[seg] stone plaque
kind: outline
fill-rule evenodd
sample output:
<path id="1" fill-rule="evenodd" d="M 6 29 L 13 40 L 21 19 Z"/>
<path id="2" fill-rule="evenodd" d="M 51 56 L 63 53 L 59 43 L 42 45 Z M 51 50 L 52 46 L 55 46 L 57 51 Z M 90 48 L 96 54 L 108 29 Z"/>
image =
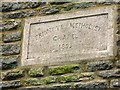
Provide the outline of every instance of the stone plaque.
<path id="1" fill-rule="evenodd" d="M 101 59 L 107 59 L 115 56 L 115 47 L 114 43 L 115 25 L 115 15 L 113 12 L 117 9 L 114 7 L 107 6 L 109 7 L 103 7 L 91 10 L 81 10 L 73 13 L 61 14 L 46 16 L 36 17 L 28 19 L 25 20 L 25 25 L 23 42 L 22 53 L 22 65 L 31 65 L 35 64 L 46 65 L 53 65 L 78 62 L 81 60 Z"/>

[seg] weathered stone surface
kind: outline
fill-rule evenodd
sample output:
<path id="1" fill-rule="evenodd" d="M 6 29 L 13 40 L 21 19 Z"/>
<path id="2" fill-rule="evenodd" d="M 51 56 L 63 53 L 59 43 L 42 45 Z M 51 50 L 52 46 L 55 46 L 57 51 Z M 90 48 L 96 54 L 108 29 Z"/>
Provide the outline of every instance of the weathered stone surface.
<path id="1" fill-rule="evenodd" d="M 14 29 L 16 29 L 20 26 L 21 22 L 20 20 L 13 20 L 9 21 L 5 21 L 1 23 L 0 28 L 0 32 L 4 31 L 8 31 Z"/>
<path id="2" fill-rule="evenodd" d="M 60 11 L 60 7 L 58 6 L 54 6 L 50 7 L 42 8 L 39 13 L 40 14 L 44 14 L 49 15 L 50 14 L 54 14 Z"/>
<path id="3" fill-rule="evenodd" d="M 65 11 L 73 10 L 81 8 L 81 9 L 90 7 L 95 6 L 96 6 L 96 3 L 94 2 L 84 2 L 80 3 L 70 3 L 66 4 L 62 7 L 64 12 Z"/>
<path id="4" fill-rule="evenodd" d="M 54 0 L 56 1 L 48 2 L 52 5 L 58 5 L 68 3 L 70 2 L 61 1 L 58 1 Z"/>
<path id="5" fill-rule="evenodd" d="M 38 68 L 40 67 L 36 68 L 32 68 L 30 70 L 29 68 L 28 75 L 32 77 L 37 77 L 45 75 L 43 73 L 43 68 Z"/>
<path id="6" fill-rule="evenodd" d="M 99 4 L 104 5 L 110 5 L 116 3 L 111 0 L 106 1 L 108 0 L 106 0 L 104 1 L 99 2 Z"/>
<path id="7" fill-rule="evenodd" d="M 108 70 L 113 68 L 113 63 L 111 61 L 107 60 L 101 60 L 93 62 L 88 62 L 87 65 L 87 71 L 91 71 L 102 70 Z"/>
<path id="8" fill-rule="evenodd" d="M 41 81 L 45 83 L 45 84 L 56 83 L 57 83 L 57 77 L 55 76 L 49 76 L 47 77 L 41 78 Z"/>
<path id="9" fill-rule="evenodd" d="M 5 12 L 17 10 L 22 8 L 22 2 L 2 2 L 2 12 Z"/>
<path id="10" fill-rule="evenodd" d="M 72 74 L 68 74 L 62 75 L 57 77 L 59 82 L 62 83 L 75 82 L 86 81 L 94 79 L 94 73 L 92 72 L 86 72 L 77 74 L 76 73 Z"/>
<path id="11" fill-rule="evenodd" d="M 17 90 L 52 90 L 52 89 L 50 89 L 51 86 L 48 86 L 49 85 L 29 86 L 29 87 L 21 87 L 21 88 L 17 88 Z M 53 89 L 54 90 L 54 89 Z"/>
<path id="12" fill-rule="evenodd" d="M 120 60 L 116 61 L 116 64 L 117 68 L 120 68 Z"/>
<path id="13" fill-rule="evenodd" d="M 72 82 L 76 82 L 81 81 L 79 79 L 79 75 L 75 74 L 69 74 L 67 75 L 62 75 L 58 77 L 58 81 L 61 83 Z"/>
<path id="14" fill-rule="evenodd" d="M 9 88 L 20 87 L 21 85 L 20 80 L 16 80 L 12 81 L 6 81 L 2 82 L 2 88 L 5 89 L 3 88 L 8 88 L 11 89 Z"/>
<path id="15" fill-rule="evenodd" d="M 75 83 L 74 85 L 75 89 L 79 89 L 83 88 L 84 89 L 93 90 L 100 89 L 101 90 L 103 88 L 108 88 L 108 82 L 104 80 L 96 80 L 94 81 L 83 82 Z"/>
<path id="16" fill-rule="evenodd" d="M 16 11 L 18 12 L 14 12 L 6 14 L 3 15 L 3 18 L 12 18 L 12 19 L 16 18 L 20 18 L 24 17 L 24 12 L 22 11 Z"/>
<path id="17" fill-rule="evenodd" d="M 120 80 L 118 79 L 113 79 L 112 81 L 111 79 L 110 86 L 112 88 L 116 88 L 114 87 L 118 88 L 119 87 L 120 89 Z"/>
<path id="18" fill-rule="evenodd" d="M 24 76 L 24 70 L 13 70 L 15 71 L 10 71 L 2 72 L 2 80 L 12 80 L 20 78 Z"/>
<path id="19" fill-rule="evenodd" d="M 113 41 L 114 36 L 114 32 L 110 32 L 112 31 L 110 30 L 115 31 L 113 27 L 111 27 L 113 19 L 109 17 L 111 14 L 111 9 L 112 11 L 116 8 L 114 7 L 110 7 L 108 8 L 102 7 L 97 9 L 91 10 L 90 8 L 89 12 L 88 12 L 87 8 L 85 12 L 83 9 L 81 14 L 81 11 L 72 13 L 55 15 L 49 15 L 47 18 L 46 16 L 40 17 L 31 18 L 24 20 L 26 21 L 24 33 L 23 38 L 24 36 L 23 45 L 24 43 L 22 50 L 23 51 L 22 56 L 22 65 L 29 65 L 38 64 L 43 66 L 50 65 L 55 65 L 59 64 L 60 65 L 64 63 L 64 62 L 67 63 L 78 62 L 81 60 L 95 59 L 97 60 L 105 57 L 108 58 L 115 57 L 114 53 L 117 50 L 113 50 L 114 46 Z M 45 9 L 45 14 L 47 11 L 48 13 L 50 8 L 58 8 L 60 7 L 53 6 L 49 8 L 41 8 L 44 10 Z M 109 21 L 111 21 L 109 26 L 108 23 Z M 105 26 L 107 25 L 108 27 Z"/>
<path id="20" fill-rule="evenodd" d="M 32 86 L 19 88 L 16 90 L 71 90 L 72 88 L 72 84 L 70 83 L 67 83 L 63 84 L 55 84 L 45 85 L 41 85 L 37 86 L 36 84 L 36 86 Z"/>
<path id="21" fill-rule="evenodd" d="M 2 47 L 2 55 L 6 55 L 19 54 L 20 52 L 20 46 L 22 46 L 18 43 L 14 43 L 16 44 L 3 44 Z"/>
<path id="22" fill-rule="evenodd" d="M 18 64 L 18 61 L 19 57 L 17 56 L 9 56 L 11 57 L 6 57 L 0 58 L 0 61 L 2 61 L 2 68 L 3 70 L 8 69 L 16 68 Z"/>
<path id="23" fill-rule="evenodd" d="M 49 77 L 39 78 L 41 79 L 37 78 L 31 78 L 24 80 L 24 85 L 26 86 L 33 85 L 37 86 L 35 85 L 43 85 L 52 83 L 56 83 L 57 81 L 57 77 L 55 76 L 47 76 Z"/>
<path id="24" fill-rule="evenodd" d="M 93 72 L 84 72 L 79 74 L 81 74 L 81 76 L 86 77 L 90 77 L 94 78 L 95 77 L 95 73 Z"/>
<path id="25" fill-rule="evenodd" d="M 41 81 L 37 78 L 30 78 L 25 80 L 24 79 L 24 84 L 22 85 L 26 86 L 31 85 L 36 85 L 34 86 L 38 85 L 41 85 L 45 83 Z"/>
<path id="26" fill-rule="evenodd" d="M 71 83 L 67 83 L 65 84 L 57 84 L 50 86 L 50 89 L 55 90 L 71 90 L 72 88 L 72 84 Z"/>
<path id="27" fill-rule="evenodd" d="M 28 17 L 36 15 L 36 11 L 32 10 L 28 10 L 24 11 L 18 11 L 10 13 L 5 14 L 4 13 L 3 18 L 11 18 L 12 19 L 17 18 L 21 18 Z"/>
<path id="28" fill-rule="evenodd" d="M 74 8 L 74 4 L 69 3 L 65 5 L 64 4 L 63 9 L 64 11 L 68 11 Z"/>
<path id="29" fill-rule="evenodd" d="M 94 2 L 81 2 L 83 3 L 75 4 L 74 7 L 75 9 L 82 8 L 83 9 L 84 8 L 93 7 L 91 6 L 96 6 L 96 3 Z"/>
<path id="30" fill-rule="evenodd" d="M 64 65 L 66 66 L 61 66 L 49 67 L 49 71 L 50 75 L 56 75 L 68 73 L 76 72 L 80 69 L 79 66 L 80 65 Z"/>
<path id="31" fill-rule="evenodd" d="M 25 2 L 24 8 L 35 8 L 40 7 L 46 4 L 46 2 Z"/>
<path id="32" fill-rule="evenodd" d="M 114 70 L 110 70 L 106 71 L 100 71 L 98 74 L 98 76 L 103 77 L 101 78 L 105 78 L 118 77 L 119 79 L 120 75 L 120 70 L 118 69 Z"/>
<path id="33" fill-rule="evenodd" d="M 4 42 L 9 42 L 22 40 L 21 39 L 22 36 L 21 31 L 18 31 L 16 32 L 8 33 L 4 34 L 3 39 Z"/>

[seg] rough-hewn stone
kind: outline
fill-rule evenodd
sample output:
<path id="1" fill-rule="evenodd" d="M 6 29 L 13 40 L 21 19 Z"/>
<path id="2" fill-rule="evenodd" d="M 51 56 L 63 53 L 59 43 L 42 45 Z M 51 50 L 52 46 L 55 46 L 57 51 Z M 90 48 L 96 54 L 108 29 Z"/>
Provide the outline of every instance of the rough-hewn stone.
<path id="1" fill-rule="evenodd" d="M 64 5 L 63 8 L 64 11 L 68 11 L 74 8 L 74 4 L 69 3 L 69 4 Z"/>
<path id="2" fill-rule="evenodd" d="M 0 61 L 2 61 L 2 68 L 3 70 L 8 69 L 16 68 L 18 64 L 18 61 L 19 57 L 17 56 L 10 56 L 8 57 L 4 57 L 0 58 Z"/>
<path id="3" fill-rule="evenodd" d="M 51 7 L 46 7 L 41 9 L 39 13 L 40 14 L 46 14 L 44 15 L 54 14 L 60 11 L 60 7 L 58 6 L 53 6 Z"/>
<path id="4" fill-rule="evenodd" d="M 103 78 L 105 78 L 118 77 L 119 79 L 120 75 L 120 70 L 118 69 L 114 70 L 101 71 L 99 72 L 98 75 L 99 76 Z"/>
<path id="5" fill-rule="evenodd" d="M 113 79 L 112 81 L 111 79 L 110 86 L 111 88 L 115 88 L 116 86 L 116 88 L 119 87 L 120 89 L 120 80 L 118 79 Z"/>
<path id="6" fill-rule="evenodd" d="M 26 86 L 33 85 L 37 86 L 35 85 L 40 85 L 53 83 L 57 82 L 57 77 L 55 76 L 47 76 L 49 77 L 39 78 L 41 79 L 37 78 L 31 78 L 24 80 L 24 85 Z"/>
<path id="7" fill-rule="evenodd" d="M 37 78 L 30 78 L 25 80 L 24 79 L 24 84 L 22 85 L 26 86 L 31 85 L 36 85 L 34 86 L 39 85 L 45 84 Z"/>
<path id="8" fill-rule="evenodd" d="M 56 0 L 55 1 L 54 3 L 54 1 L 49 3 L 52 5 L 62 5 L 60 4 L 70 3 L 68 2 L 61 1 L 60 3 L 60 1 L 56 2 Z"/>
<path id="9" fill-rule="evenodd" d="M 66 65 L 64 66 L 59 66 L 51 67 L 49 68 L 49 72 L 51 75 L 55 75 L 62 74 L 75 72 L 79 70 L 79 65 Z"/>
<path id="10" fill-rule="evenodd" d="M 2 2 L 2 12 L 5 12 L 17 10 L 22 8 L 22 2 Z"/>
<path id="11" fill-rule="evenodd" d="M 97 80 L 93 81 L 83 82 L 75 83 L 74 85 L 75 89 L 78 89 L 76 90 L 83 88 L 84 89 L 93 90 L 100 89 L 101 90 L 103 88 L 108 88 L 108 82 L 104 80 Z"/>
<path id="12" fill-rule="evenodd" d="M 35 8 L 40 7 L 46 4 L 46 2 L 25 2 L 24 8 Z"/>
<path id="13" fill-rule="evenodd" d="M 31 68 L 30 70 L 29 68 L 28 75 L 32 77 L 37 77 L 45 75 L 43 73 L 43 68 Z"/>
<path id="14" fill-rule="evenodd" d="M 6 81 L 2 82 L 2 88 L 10 88 L 8 89 L 17 87 L 21 86 L 20 80 L 16 80 L 12 81 Z"/>
<path id="15" fill-rule="evenodd" d="M 41 81 L 45 83 L 45 84 L 56 83 L 57 81 L 57 77 L 55 76 L 49 76 L 47 77 L 41 78 Z"/>
<path id="16" fill-rule="evenodd" d="M 4 31 L 8 31 L 14 29 L 16 29 L 20 26 L 21 22 L 20 20 L 13 20 L 9 21 L 5 21 L 1 23 L 0 28 L 0 32 Z"/>
<path id="17" fill-rule="evenodd" d="M 83 2 L 81 3 L 70 3 L 66 4 L 63 6 L 63 10 L 66 11 L 77 9 L 81 8 L 82 9 L 94 6 L 96 6 L 96 3 L 94 2 Z"/>
<path id="18" fill-rule="evenodd" d="M 63 84 L 58 84 L 52 85 L 51 84 L 50 89 L 55 90 L 71 90 L 72 88 L 72 84 L 70 83 L 67 83 Z"/>
<path id="19" fill-rule="evenodd" d="M 12 80 L 23 77 L 24 75 L 24 70 L 13 70 L 15 71 L 10 71 L 2 72 L 2 80 Z"/>
<path id="20" fill-rule="evenodd" d="M 21 34 L 22 36 L 21 31 L 19 31 L 17 32 L 8 33 L 4 34 L 3 39 L 4 42 L 8 42 L 17 41 L 21 40 Z"/>
<path id="21" fill-rule="evenodd" d="M 36 15 L 36 11 L 32 10 L 27 10 L 25 11 L 19 11 L 8 13 L 3 15 L 3 18 L 11 18 L 12 19 L 17 18 L 21 18 L 28 17 Z"/>
<path id="22" fill-rule="evenodd" d="M 96 6 L 96 3 L 94 2 L 81 2 L 83 3 L 78 3 L 74 5 L 75 10 L 76 9 L 81 8 L 83 9 L 84 8 L 93 7 L 91 6 Z"/>
<path id="23" fill-rule="evenodd" d="M 59 76 L 58 77 L 58 81 L 61 83 L 73 82 L 86 81 L 94 79 L 94 73 L 92 72 L 83 72 L 85 73 L 75 74 L 76 73 L 72 74 L 67 74 Z"/>
<path id="24" fill-rule="evenodd" d="M 45 85 L 40 85 L 38 86 L 33 86 L 25 87 L 17 88 L 17 90 L 46 90 L 50 89 L 51 90 L 50 87 L 51 86 Z"/>
<path id="25" fill-rule="evenodd" d="M 3 44 L 2 47 L 2 55 L 6 55 L 19 54 L 20 52 L 20 46 L 22 46 L 18 43 L 14 43 L 16 44 Z"/>
<path id="26" fill-rule="evenodd" d="M 99 60 L 101 61 L 89 62 L 87 64 L 87 71 L 91 71 L 100 70 L 107 70 L 113 68 L 113 63 L 112 62 L 107 60 L 108 61 L 104 60 Z"/>
<path id="27" fill-rule="evenodd" d="M 116 65 L 119 69 L 120 67 L 120 60 L 116 61 Z"/>
<path id="28" fill-rule="evenodd" d="M 96 90 L 96 88 L 100 90 L 104 89 L 102 88 L 109 88 L 108 83 L 109 81 L 110 85 L 110 88 L 119 88 L 120 86 L 119 78 L 120 76 L 120 69 L 119 71 L 120 65 L 120 60 L 114 61 L 114 65 L 112 62 L 114 60 L 105 60 L 95 61 L 89 62 L 85 61 L 85 65 L 87 62 L 87 67 L 82 64 L 82 66 L 78 65 L 74 67 L 68 66 L 70 65 L 63 66 L 49 67 L 51 68 L 44 70 L 47 72 L 43 72 L 43 68 L 38 67 L 38 68 L 33 67 L 33 68 L 28 69 L 27 67 L 25 77 L 23 77 L 24 75 L 24 71 L 22 72 L 18 70 L 21 66 L 15 72 L 11 70 L 7 71 L 8 69 L 12 69 L 16 68 L 19 64 L 21 64 L 18 59 L 18 57 L 13 57 L 15 53 L 16 54 L 20 54 L 20 47 L 21 49 L 20 43 L 17 43 L 13 41 L 20 41 L 22 38 L 20 32 L 16 32 L 15 30 L 16 30 L 20 27 L 20 23 L 21 21 L 14 20 L 12 21 L 5 21 L 1 26 L 0 32 L 5 31 L 3 36 L 0 33 L 0 42 L 4 43 L 4 45 L 1 45 L 0 50 L 0 55 L 4 55 L 5 58 L 1 58 L 0 56 L 0 61 L 1 65 L 0 66 L 3 70 L 4 71 L 0 71 L 4 74 L 2 78 L 3 82 L 0 84 L 0 88 L 1 86 L 7 90 L 6 88 L 11 89 L 11 88 L 16 90 L 18 89 L 14 87 L 18 87 L 21 86 L 20 81 L 26 79 L 25 85 L 23 82 L 22 84 L 24 89 L 21 88 L 21 90 L 35 90 L 37 89 L 33 87 L 38 85 L 38 86 L 37 90 L 44 90 L 44 89 L 48 90 L 49 88 L 55 90 L 68 90 L 74 89 L 78 90 L 84 88 L 88 90 Z M 46 8 L 41 8 L 41 6 L 45 6 L 46 2 L 4 2 L 1 9 L 3 13 L 3 17 L 7 19 L 16 18 L 14 19 L 20 18 L 24 23 L 24 18 L 26 17 L 35 16 L 39 14 L 49 15 L 52 14 L 66 12 L 72 10 L 79 9 L 82 13 L 82 9 L 87 8 L 92 6 L 96 6 L 95 3 L 91 3 L 93 2 L 88 3 L 82 2 L 84 3 L 58 2 L 53 2 L 47 3 Z M 109 5 L 113 3 L 109 1 L 119 1 L 117 0 L 106 0 L 109 2 L 104 2 L 96 5 L 100 6 L 104 4 L 105 5 Z M 120 26 L 118 26 L 118 29 L 117 34 L 120 34 Z M 101 77 L 107 80 L 108 80 L 108 82 L 104 80 L 99 80 L 97 79 L 99 78 L 101 79 Z M 117 23 L 120 24 L 120 17 L 118 17 Z M 118 46 L 118 55 L 120 55 L 120 49 Z M 117 45 L 120 46 L 119 38 L 118 42 L 117 40 Z M 83 72 L 81 70 L 86 71 L 86 70 L 87 69 L 87 71 L 92 71 L 92 72 Z M 21 80 L 10 81 L 12 78 L 12 80 L 16 79 L 20 79 Z M 5 55 L 13 55 L 8 57 L 5 56 Z M 33 10 L 38 10 L 39 12 L 38 13 Z M 49 74 L 54 76 L 47 76 L 45 75 L 50 75 Z M 96 74 L 97 72 L 98 76 L 96 78 Z M 113 69 L 114 70 L 110 70 L 108 69 Z M 78 74 L 79 69 L 81 72 L 79 72 Z M 61 75 L 61 74 L 65 74 L 66 75 Z M 105 1 L 105 0 L 101 0 L 101 1 Z M 5 80 L 9 80 L 8 81 L 4 81 Z M 94 81 L 90 81 L 93 80 L 94 78 Z M 80 66 L 81 68 L 78 67 Z M 115 69 L 118 68 L 117 70 Z M 106 71 L 101 71 L 104 70 Z"/>
<path id="29" fill-rule="evenodd" d="M 63 83 L 70 82 L 76 82 L 81 81 L 79 79 L 79 75 L 75 74 L 69 74 L 67 75 L 62 75 L 58 77 L 59 82 Z"/>

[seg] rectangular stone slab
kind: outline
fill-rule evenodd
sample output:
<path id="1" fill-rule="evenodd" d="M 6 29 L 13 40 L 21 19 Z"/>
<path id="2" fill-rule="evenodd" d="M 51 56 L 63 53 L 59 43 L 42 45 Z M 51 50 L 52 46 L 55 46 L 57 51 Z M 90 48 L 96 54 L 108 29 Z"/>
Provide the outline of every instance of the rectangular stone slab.
<path id="1" fill-rule="evenodd" d="M 44 16 L 39 16 L 27 19 L 25 19 L 25 23 L 23 39 L 22 48 L 22 65 L 31 65 L 38 64 L 43 66 L 50 65 L 56 65 L 70 63 L 78 63 L 82 60 L 101 59 L 109 59 L 114 58 L 116 53 L 115 38 L 115 32 L 116 28 L 115 27 L 116 7 L 114 6 L 109 6 L 105 7 L 101 7 L 94 9 L 82 9 L 75 12 L 54 15 Z"/>

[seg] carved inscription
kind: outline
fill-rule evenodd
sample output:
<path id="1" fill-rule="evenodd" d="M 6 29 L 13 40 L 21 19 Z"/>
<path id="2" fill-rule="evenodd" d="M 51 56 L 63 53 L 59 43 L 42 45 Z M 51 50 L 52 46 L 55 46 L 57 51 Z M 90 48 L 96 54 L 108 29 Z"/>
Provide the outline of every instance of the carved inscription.
<path id="1" fill-rule="evenodd" d="M 106 60 L 110 59 L 115 58 L 117 52 L 115 44 L 115 33 L 116 29 L 115 26 L 115 22 L 117 7 L 115 6 L 108 6 L 104 7 L 100 7 L 95 9 L 89 9 L 81 10 L 74 12 L 62 14 L 43 16 L 38 16 L 25 19 L 25 24 L 23 33 L 22 52 L 21 63 L 23 66 L 26 65 L 33 65 L 38 64 L 41 66 L 59 65 L 75 63 L 80 63 L 81 60 L 97 60 L 99 59 Z"/>
<path id="2" fill-rule="evenodd" d="M 100 15 L 102 16 L 98 16 L 82 18 L 64 20 L 49 22 L 44 22 L 36 24 L 31 24 L 30 33 L 29 43 L 28 52 L 28 58 L 39 58 L 44 57 L 52 53 L 57 53 L 55 54 L 63 53 L 80 52 L 80 53 L 89 52 L 99 51 L 106 50 L 107 48 L 107 23 L 105 24 L 103 23 L 107 21 L 107 15 Z M 34 53 L 34 54 L 32 53 L 33 51 Z"/>

